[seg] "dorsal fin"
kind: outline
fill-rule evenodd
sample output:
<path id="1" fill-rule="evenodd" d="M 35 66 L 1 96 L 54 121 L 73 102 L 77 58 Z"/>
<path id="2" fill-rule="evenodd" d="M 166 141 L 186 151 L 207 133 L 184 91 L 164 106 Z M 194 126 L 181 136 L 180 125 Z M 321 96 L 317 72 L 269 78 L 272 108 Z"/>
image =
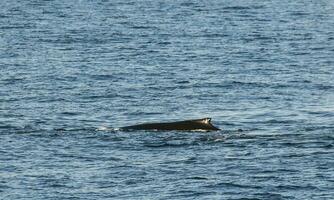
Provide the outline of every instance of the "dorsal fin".
<path id="1" fill-rule="evenodd" d="M 210 124 L 211 118 L 205 118 L 197 120 L 194 121 L 199 121 L 200 123 L 209 124 Z"/>

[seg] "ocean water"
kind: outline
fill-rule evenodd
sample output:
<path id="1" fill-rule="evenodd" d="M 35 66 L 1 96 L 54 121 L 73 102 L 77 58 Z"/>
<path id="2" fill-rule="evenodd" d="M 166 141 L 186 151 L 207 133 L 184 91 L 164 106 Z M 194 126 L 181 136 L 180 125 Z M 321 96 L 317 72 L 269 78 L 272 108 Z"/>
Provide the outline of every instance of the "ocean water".
<path id="1" fill-rule="evenodd" d="M 59 199 L 262 199 L 334 199 L 334 0 L 285 0 L 281 1 L 227 0 L 192 1 L 188 0 L 100 0 L 96 1 L 82 0 L 0 0 L 0 199 L 32 199 L 36 200 Z M 118 127 L 140 123 L 193 119 L 211 116 L 213 124 L 224 130 L 218 132 L 136 131 L 129 132 L 119 131 Z"/>

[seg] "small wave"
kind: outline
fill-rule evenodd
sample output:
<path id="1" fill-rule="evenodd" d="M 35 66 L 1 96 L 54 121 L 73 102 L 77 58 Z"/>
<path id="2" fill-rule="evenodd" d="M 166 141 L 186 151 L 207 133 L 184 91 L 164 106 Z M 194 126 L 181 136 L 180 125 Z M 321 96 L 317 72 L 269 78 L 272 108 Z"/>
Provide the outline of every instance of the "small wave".
<path id="1" fill-rule="evenodd" d="M 137 29 L 154 29 L 157 27 L 150 26 L 146 26 L 136 25 L 138 26 L 133 26 L 130 28 Z"/>
<path id="2" fill-rule="evenodd" d="M 334 126 L 322 125 L 324 126 L 311 126 L 305 127 L 299 130 L 300 132 L 304 132 L 304 131 L 308 132 L 320 130 L 327 130 L 331 131 L 329 130 L 334 130 Z"/>
<path id="3" fill-rule="evenodd" d="M 196 176 L 192 176 L 194 177 L 189 177 L 185 179 L 198 180 L 208 180 L 210 179 L 206 177 Z"/>
<path id="4" fill-rule="evenodd" d="M 245 10 L 258 9 L 262 9 L 265 7 L 263 6 L 227 6 L 222 8 L 224 9 L 222 10 L 233 10 L 238 11 L 238 10 L 242 11 Z"/>
<path id="5" fill-rule="evenodd" d="M 95 127 L 91 127 L 75 128 L 67 128 L 59 127 L 61 128 L 56 128 L 52 129 L 55 131 L 64 132 L 70 132 L 85 131 L 95 131 L 96 129 Z"/>
<path id="6" fill-rule="evenodd" d="M 263 188 L 261 186 L 253 185 L 249 185 L 241 184 L 230 182 L 222 182 L 218 183 L 214 185 L 209 185 L 205 187 L 216 187 L 233 188 L 250 189 L 259 189 Z"/>
<path id="7" fill-rule="evenodd" d="M 310 14 L 310 13 L 303 12 L 299 11 L 294 11 L 296 12 L 293 12 L 289 15 L 296 16 L 306 16 Z"/>
<path id="8" fill-rule="evenodd" d="M 173 148 L 190 146 L 194 145 L 198 145 L 198 143 L 196 142 L 185 142 L 187 141 L 180 143 L 164 142 L 148 142 L 144 143 L 145 148 L 146 147 L 155 148 L 164 148 L 169 147 L 167 148 L 173 147 Z"/>
<path id="9" fill-rule="evenodd" d="M 117 77 L 115 75 L 107 74 L 97 74 L 93 75 L 90 75 L 91 78 L 97 80 L 115 80 Z"/>
<path id="10" fill-rule="evenodd" d="M 74 116 L 82 114 L 83 113 L 77 112 L 73 112 L 68 111 L 60 113 L 61 114 L 69 116 Z"/>
<path id="11" fill-rule="evenodd" d="M 315 186 L 311 185 L 303 185 L 305 186 L 301 185 L 280 185 L 276 187 L 281 190 L 305 190 L 307 191 L 312 190 L 316 190 L 319 189 Z"/>
<path id="12" fill-rule="evenodd" d="M 246 10 L 250 9 L 250 7 L 244 6 L 227 6 L 222 9 L 227 10 Z"/>
<path id="13" fill-rule="evenodd" d="M 298 122 L 294 120 L 284 120 L 272 119 L 267 121 L 266 121 L 263 123 L 274 124 L 292 124 Z"/>

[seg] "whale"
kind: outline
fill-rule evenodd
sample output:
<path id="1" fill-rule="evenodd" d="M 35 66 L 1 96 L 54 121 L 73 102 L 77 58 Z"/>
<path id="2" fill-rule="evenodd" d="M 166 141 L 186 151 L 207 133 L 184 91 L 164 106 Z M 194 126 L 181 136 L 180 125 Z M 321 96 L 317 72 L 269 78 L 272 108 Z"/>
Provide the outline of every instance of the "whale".
<path id="1" fill-rule="evenodd" d="M 172 122 L 154 123 L 146 123 L 129 126 L 122 127 L 119 129 L 127 131 L 132 130 L 146 130 L 167 131 L 174 131 L 172 130 L 181 131 L 216 131 L 220 130 L 220 129 L 211 124 L 211 118 L 201 118 L 203 119 L 198 119 L 179 121 Z"/>

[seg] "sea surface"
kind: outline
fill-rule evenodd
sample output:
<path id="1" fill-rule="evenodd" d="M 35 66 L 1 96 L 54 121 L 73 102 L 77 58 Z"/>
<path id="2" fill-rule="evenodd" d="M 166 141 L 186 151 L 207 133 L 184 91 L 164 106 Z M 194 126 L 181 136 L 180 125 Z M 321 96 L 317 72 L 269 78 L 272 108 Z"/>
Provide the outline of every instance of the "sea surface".
<path id="1" fill-rule="evenodd" d="M 31 0 L 0 0 L 0 200 L 109 199 L 231 199 L 235 200 L 260 199 L 280 200 L 291 199 L 334 199 L 334 0 L 207 0 Z M 211 117 L 212 123 L 223 130 L 215 132 L 141 131 L 122 132 L 119 127 L 146 122 L 160 122 L 202 118 Z"/>

